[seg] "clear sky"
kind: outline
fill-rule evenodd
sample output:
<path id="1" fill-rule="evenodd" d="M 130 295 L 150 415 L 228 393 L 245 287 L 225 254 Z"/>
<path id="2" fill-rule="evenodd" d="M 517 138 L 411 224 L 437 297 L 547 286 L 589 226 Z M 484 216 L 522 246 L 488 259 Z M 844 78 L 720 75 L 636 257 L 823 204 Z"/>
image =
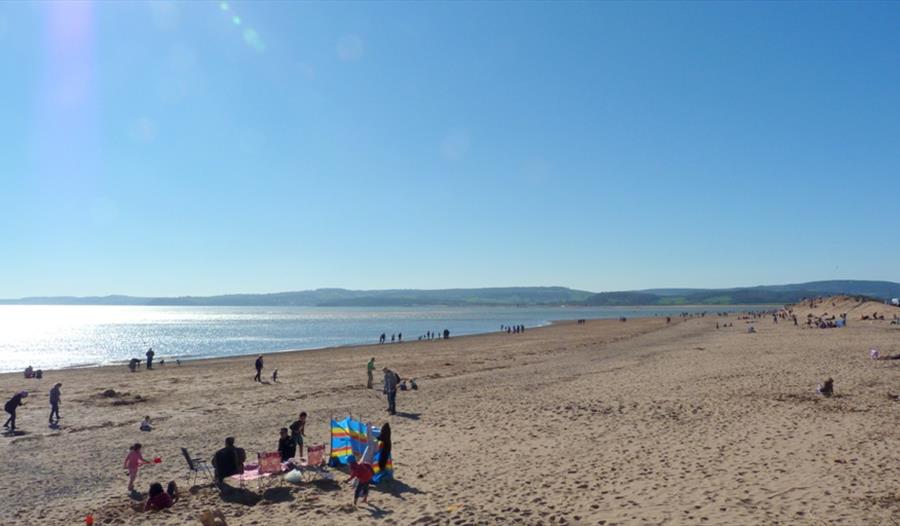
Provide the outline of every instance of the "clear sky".
<path id="1" fill-rule="evenodd" d="M 706 3 L 330 2 L 186 2 L 0 3 L 0 297 L 109 294 L 168 295 L 282 291 L 323 287 L 372 288 L 561 285 L 597 291 L 671 286 L 722 287 L 840 278 L 900 280 L 900 3 L 732 2 Z"/>

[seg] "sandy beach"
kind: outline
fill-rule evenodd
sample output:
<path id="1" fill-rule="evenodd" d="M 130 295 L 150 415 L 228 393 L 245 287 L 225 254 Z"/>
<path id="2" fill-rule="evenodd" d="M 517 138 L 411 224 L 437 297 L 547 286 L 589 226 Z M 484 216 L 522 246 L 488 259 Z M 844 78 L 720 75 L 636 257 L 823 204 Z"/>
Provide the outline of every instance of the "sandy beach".
<path id="1" fill-rule="evenodd" d="M 280 383 L 253 383 L 253 357 L 198 361 L 130 374 L 124 366 L 47 372 L 42 380 L 25 380 L 20 373 L 0 376 L 0 390 L 6 398 L 22 388 L 32 392 L 18 414 L 22 436 L 0 438 L 4 466 L 0 479 L 6 518 L 13 524 L 81 524 L 89 511 L 97 524 L 196 524 L 201 510 L 220 509 L 230 525 L 347 524 L 796 524 L 823 525 L 900 524 L 900 403 L 887 396 L 900 393 L 900 361 L 870 361 L 869 348 L 900 354 L 900 327 L 888 322 L 897 309 L 885 308 L 888 321 L 860 321 L 854 316 L 847 328 L 819 330 L 765 318 L 755 321 L 756 334 L 747 334 L 748 322 L 735 316 L 666 321 L 660 318 L 562 323 L 517 335 L 497 334 L 433 341 L 266 355 L 265 377 L 277 366 Z M 373 490 L 369 506 L 353 507 L 351 487 L 326 481 L 296 485 L 284 482 L 254 498 L 223 499 L 211 485 L 188 488 L 180 446 L 208 460 L 230 434 L 249 453 L 276 450 L 279 428 L 288 425 L 301 410 L 309 413 L 306 444 L 329 442 L 329 417 L 353 415 L 376 424 L 391 422 L 396 482 Z M 178 481 L 183 497 L 173 508 L 160 512 L 139 512 L 127 492 L 123 460 L 133 442 L 143 443 L 145 458 L 162 457 L 162 464 L 142 468 L 136 485 L 144 493 L 151 482 Z M 418 380 L 419 391 L 398 393 L 398 415 L 388 416 L 377 373 L 375 390 L 365 389 L 365 364 L 374 355 L 376 363 Z M 48 391 L 55 382 L 62 382 L 61 430 L 48 429 Z M 827 399 L 815 395 L 816 384 L 833 376 L 836 396 Z M 137 428 L 142 416 L 150 415 L 156 428 L 147 434 Z M 110 388 L 118 394 L 109 398 L 99 395 Z"/>

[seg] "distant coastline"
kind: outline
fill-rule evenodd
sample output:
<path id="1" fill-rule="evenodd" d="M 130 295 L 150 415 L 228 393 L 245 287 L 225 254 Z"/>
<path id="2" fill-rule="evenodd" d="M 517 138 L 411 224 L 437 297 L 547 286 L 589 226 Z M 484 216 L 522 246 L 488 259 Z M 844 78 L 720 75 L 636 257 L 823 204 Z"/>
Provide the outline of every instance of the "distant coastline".
<path id="1" fill-rule="evenodd" d="M 357 290 L 329 288 L 302 291 L 256 294 L 231 294 L 210 296 L 142 297 L 119 295 L 76 297 L 72 296 L 30 297 L 15 299 L 0 299 L 0 305 L 124 305 L 147 306 L 233 306 L 387 307 L 482 306 L 604 306 L 611 307 L 666 306 L 765 305 L 794 303 L 805 298 L 836 295 L 859 296 L 885 302 L 900 296 L 900 283 L 885 281 L 847 280 L 832 280 L 783 285 L 774 285 L 717 289 L 652 289 L 598 293 L 558 286 L 540 287 L 505 287 L 420 290 L 416 289 Z"/>

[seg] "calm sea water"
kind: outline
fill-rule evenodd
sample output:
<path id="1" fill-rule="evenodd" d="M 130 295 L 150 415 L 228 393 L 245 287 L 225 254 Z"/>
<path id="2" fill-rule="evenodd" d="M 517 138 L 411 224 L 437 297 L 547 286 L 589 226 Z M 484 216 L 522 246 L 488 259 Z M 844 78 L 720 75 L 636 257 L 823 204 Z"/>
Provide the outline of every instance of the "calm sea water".
<path id="1" fill-rule="evenodd" d="M 681 312 L 720 311 L 744 311 L 747 307 L 673 308 L 650 307 L 638 308 L 527 307 L 521 308 L 479 307 L 340 308 L 306 307 L 145 307 L 123 306 L 16 306 L 0 306 L 0 371 L 21 371 L 28 365 L 46 369 L 124 362 L 132 357 L 143 358 L 148 347 L 154 347 L 157 359 L 191 359 L 243 355 L 353 344 L 375 343 L 380 333 L 402 333 L 405 341 L 415 340 L 429 330 L 437 332 L 449 329 L 452 336 L 498 331 L 501 324 L 523 324 L 528 327 L 542 326 L 555 320 L 677 315 Z"/>

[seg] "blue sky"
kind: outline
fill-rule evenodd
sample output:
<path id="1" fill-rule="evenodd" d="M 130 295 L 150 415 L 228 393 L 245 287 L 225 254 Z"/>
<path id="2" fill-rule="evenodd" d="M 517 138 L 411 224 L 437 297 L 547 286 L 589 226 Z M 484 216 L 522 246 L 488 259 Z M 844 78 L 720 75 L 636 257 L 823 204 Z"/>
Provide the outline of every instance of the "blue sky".
<path id="1" fill-rule="evenodd" d="M 900 7 L 895 3 L 705 3 L 345 2 L 257 2 L 187 2 L 1 3 L 0 13 L 0 296 L 109 294 L 166 295 L 280 291 L 335 286 L 351 288 L 426 288 L 560 284 L 596 291 L 671 286 L 720 287 L 841 278 L 900 280 Z"/>

